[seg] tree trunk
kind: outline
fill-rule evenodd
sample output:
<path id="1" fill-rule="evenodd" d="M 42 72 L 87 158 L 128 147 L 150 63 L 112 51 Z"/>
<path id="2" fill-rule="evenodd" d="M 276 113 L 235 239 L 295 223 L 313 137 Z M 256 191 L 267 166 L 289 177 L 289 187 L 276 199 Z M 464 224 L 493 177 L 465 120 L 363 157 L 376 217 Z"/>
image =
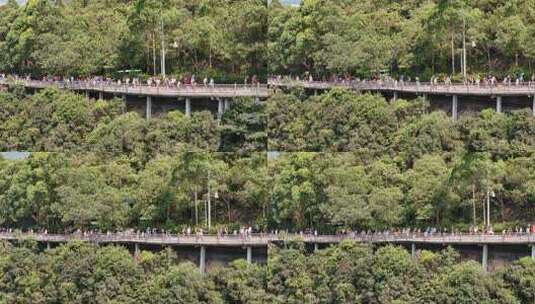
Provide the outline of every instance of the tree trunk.
<path id="1" fill-rule="evenodd" d="M 432 73 L 434 76 L 435 72 L 435 53 L 436 52 L 432 51 Z"/>
<path id="2" fill-rule="evenodd" d="M 456 74 L 455 73 L 455 60 L 454 43 L 454 36 L 452 32 L 451 39 L 451 48 L 452 64 L 452 75 Z"/>
<path id="3" fill-rule="evenodd" d="M 501 217 L 501 221 L 504 222 L 506 217 L 506 209 L 505 204 L 503 199 L 498 200 L 500 201 L 501 211 L 500 213 Z"/>
<path id="4" fill-rule="evenodd" d="M 483 213 L 484 225 L 486 228 L 487 223 L 486 216 L 486 203 L 483 199 Z"/>
<path id="5" fill-rule="evenodd" d="M 198 196 L 197 191 L 194 191 L 194 197 L 195 213 L 195 223 L 197 227 L 198 225 Z"/>
<path id="6" fill-rule="evenodd" d="M 487 53 L 488 65 L 488 69 L 489 71 L 493 70 L 491 68 L 491 59 L 490 48 L 491 47 L 487 48 Z"/>
<path id="7" fill-rule="evenodd" d="M 169 222 L 171 207 L 171 203 L 169 203 L 167 207 L 166 214 L 166 222 Z"/>
<path id="8" fill-rule="evenodd" d="M 229 223 L 231 223 L 231 207 L 230 202 L 229 200 L 225 200 L 226 204 L 227 204 L 227 208 L 228 218 Z"/>
<path id="9" fill-rule="evenodd" d="M 473 213 L 473 224 L 475 227 L 476 223 L 476 195 L 475 186 L 476 185 L 472 184 L 472 195 Z"/>
<path id="10" fill-rule="evenodd" d="M 153 58 L 153 76 L 157 75 L 156 74 L 156 56 L 155 39 L 155 33 L 152 33 L 152 40 Z"/>
<path id="11" fill-rule="evenodd" d="M 211 70 L 212 67 L 212 45 L 210 42 L 209 49 L 209 66 Z"/>

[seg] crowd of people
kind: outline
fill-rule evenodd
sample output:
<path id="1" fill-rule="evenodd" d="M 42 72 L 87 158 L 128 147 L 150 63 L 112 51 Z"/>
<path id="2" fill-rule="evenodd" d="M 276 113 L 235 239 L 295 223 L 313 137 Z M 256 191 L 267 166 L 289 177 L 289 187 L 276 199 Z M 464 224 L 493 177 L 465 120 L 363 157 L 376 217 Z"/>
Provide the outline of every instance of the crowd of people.
<path id="1" fill-rule="evenodd" d="M 310 83 L 315 82 L 332 83 L 351 86 L 355 86 L 368 84 L 393 86 L 418 85 L 416 86 L 427 84 L 436 86 L 441 85 L 465 85 L 485 87 L 494 86 L 524 86 L 535 87 L 535 74 L 532 75 L 530 79 L 526 79 L 524 73 L 522 73 L 516 76 L 506 75 L 503 79 L 499 79 L 495 76 L 491 74 L 486 75 L 482 77 L 478 74 L 474 75 L 468 75 L 465 79 L 455 82 L 452 77 L 447 75 L 434 75 L 430 77 L 429 82 L 422 82 L 419 77 L 413 77 L 401 75 L 397 77 L 393 77 L 389 75 L 383 75 L 370 78 L 369 79 L 356 77 L 349 75 L 340 76 L 336 75 L 321 78 L 321 80 L 317 80 L 308 72 L 301 76 L 281 75 L 270 77 L 268 83 L 274 84 L 278 83 L 297 82 L 306 82 Z"/>
<path id="2" fill-rule="evenodd" d="M 35 80 L 46 82 L 51 82 L 64 84 L 67 86 L 77 84 L 92 85 L 90 86 L 96 87 L 104 85 L 107 86 L 119 86 L 136 87 L 143 86 L 167 88 L 196 87 L 214 88 L 216 85 L 214 78 L 205 77 L 202 79 L 202 83 L 199 83 L 195 74 L 187 74 L 180 77 L 159 77 L 153 76 L 149 77 L 144 80 L 139 77 L 134 77 L 126 76 L 115 79 L 110 77 L 96 76 L 92 77 L 54 76 L 44 76 L 38 79 L 34 78 L 30 75 L 23 76 L 15 75 L 10 75 L 3 73 L 0 75 L 0 79 L 9 79 L 30 81 Z M 261 85 L 256 75 L 244 77 L 243 86 L 247 87 L 249 86 L 253 87 Z M 234 82 L 235 87 L 239 85 Z"/>
<path id="3" fill-rule="evenodd" d="M 74 231 L 68 231 L 52 233 L 50 234 L 72 235 L 90 238 L 93 237 L 102 237 L 123 236 L 140 238 L 161 237 L 192 237 L 201 238 L 206 235 L 214 236 L 214 234 L 209 234 L 207 229 L 200 227 L 194 227 L 188 226 L 183 228 L 178 232 L 164 229 L 154 228 L 147 228 L 143 230 L 130 229 L 110 231 L 112 230 L 103 231 L 96 229 L 77 229 Z M 215 234 L 218 238 L 231 237 L 239 237 L 242 239 L 250 238 L 254 234 L 258 234 L 267 235 L 267 233 L 256 231 L 250 226 L 244 226 L 236 230 L 237 229 L 231 231 L 226 227 L 222 228 L 218 228 Z M 47 229 L 34 229 L 30 228 L 25 230 L 21 229 L 5 228 L 0 228 L 0 234 L 19 234 L 21 233 L 47 235 L 50 233 Z"/>
<path id="4" fill-rule="evenodd" d="M 243 226 L 238 229 L 231 230 L 226 227 L 218 228 L 214 234 L 210 234 L 206 229 L 199 227 L 184 226 L 180 231 L 176 231 L 154 228 L 147 228 L 143 230 L 130 229 L 113 231 L 87 230 L 78 229 L 74 231 L 62 233 L 86 237 L 103 237 L 126 236 L 139 238 L 162 237 L 194 237 L 198 239 L 204 236 L 215 236 L 218 238 L 225 238 L 230 237 L 243 239 L 247 239 L 253 236 L 270 237 L 274 237 L 299 236 L 303 237 L 336 236 L 342 238 L 355 238 L 394 237 L 405 238 L 443 236 L 484 235 L 496 235 L 491 227 L 479 227 L 475 225 L 471 225 L 466 232 L 456 228 L 438 228 L 429 226 L 425 228 L 400 228 L 380 230 L 360 230 L 342 229 L 337 231 L 334 235 L 330 234 L 321 234 L 315 229 L 308 229 L 295 232 L 291 232 L 287 230 L 273 230 L 269 231 L 256 229 L 250 226 Z M 535 224 L 529 224 L 524 227 L 518 226 L 514 228 L 503 229 L 501 235 L 506 236 L 535 235 Z M 19 233 L 38 234 L 48 234 L 48 230 L 44 229 L 36 230 L 33 229 L 21 230 L 9 228 L 1 228 L 0 233 L 9 234 Z"/>
<path id="5" fill-rule="evenodd" d="M 412 237 L 417 237 L 446 236 L 450 235 L 454 236 L 467 235 L 495 235 L 492 226 L 484 227 L 480 227 L 476 225 L 470 225 L 467 231 L 452 227 L 451 229 L 445 228 L 430 227 L 422 228 L 401 228 L 381 230 L 363 230 L 359 231 L 345 230 L 340 230 L 337 234 L 359 236 L 389 236 Z M 502 234 L 503 236 L 512 235 L 535 235 L 535 224 L 527 224 L 526 227 L 519 227 L 503 229 Z"/>
<path id="6" fill-rule="evenodd" d="M 413 85 L 419 86 L 424 85 L 440 86 L 461 85 L 482 87 L 511 86 L 522 86 L 535 87 L 535 73 L 528 80 L 523 73 L 516 76 L 507 75 L 501 79 L 491 74 L 486 75 L 482 77 L 478 75 L 468 75 L 466 79 L 459 81 L 454 81 L 453 78 L 447 75 L 437 75 L 431 76 L 428 82 L 421 81 L 419 77 L 413 77 L 401 75 L 395 77 L 388 75 L 384 75 L 367 78 L 354 77 L 350 75 L 323 77 L 319 80 L 313 77 L 311 73 L 306 73 L 302 76 L 280 75 L 269 77 L 268 84 L 277 84 L 293 82 L 313 82 L 330 83 L 355 87 L 368 85 L 389 86 L 395 87 Z M 197 78 L 195 74 L 187 74 L 180 77 L 159 77 L 153 76 L 145 78 L 125 76 L 117 79 L 109 77 L 98 76 L 90 77 L 80 77 L 44 76 L 38 79 L 34 78 L 29 75 L 23 76 L 0 73 L 0 79 L 31 80 L 59 83 L 67 85 L 79 84 L 90 85 L 96 87 L 104 85 L 109 86 L 117 86 L 136 87 L 145 86 L 163 88 L 191 88 L 198 87 L 213 88 L 217 85 L 213 77 L 204 77 L 201 82 Z M 244 77 L 243 86 L 250 87 L 260 86 L 260 82 L 256 75 Z M 238 87 L 238 82 L 233 85 Z"/>

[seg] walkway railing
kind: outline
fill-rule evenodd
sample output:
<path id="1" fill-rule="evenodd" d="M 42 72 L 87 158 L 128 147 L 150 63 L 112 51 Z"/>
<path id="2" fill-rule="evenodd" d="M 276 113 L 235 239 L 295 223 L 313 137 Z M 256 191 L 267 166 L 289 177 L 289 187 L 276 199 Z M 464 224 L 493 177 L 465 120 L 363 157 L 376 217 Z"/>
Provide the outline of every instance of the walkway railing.
<path id="1" fill-rule="evenodd" d="M 513 83 L 509 85 L 501 83 L 492 85 L 457 84 L 434 84 L 426 82 L 413 82 L 351 81 L 330 82 L 312 81 L 282 80 L 270 79 L 267 84 L 273 87 L 303 87 L 309 89 L 327 89 L 340 87 L 349 89 L 367 91 L 390 91 L 394 92 L 418 94 L 473 95 L 483 95 L 487 96 L 498 95 L 508 95 L 513 96 L 528 95 L 533 96 L 535 93 L 535 82 L 525 82 L 517 84 Z"/>
<path id="2" fill-rule="evenodd" d="M 119 84 L 115 82 L 99 81 L 75 81 L 71 82 L 57 81 L 46 81 L 18 79 L 14 83 L 20 83 L 26 87 L 33 88 L 43 88 L 54 87 L 62 89 L 79 90 L 91 91 L 116 94 L 139 95 L 164 96 L 173 97 L 249 97 L 268 98 L 268 93 L 267 85 L 247 85 L 229 84 L 203 85 L 187 85 L 173 86 L 161 85 L 157 86 L 125 84 Z M 6 78 L 0 78 L 0 84 L 8 85 L 14 81 Z"/>
<path id="3" fill-rule="evenodd" d="M 235 246 L 266 246 L 272 242 L 282 242 L 292 240 L 301 240 L 308 243 L 337 243 L 347 239 L 357 242 L 386 243 L 418 243 L 462 245 L 479 244 L 535 244 L 535 234 L 524 233 L 504 234 L 462 234 L 440 233 L 429 234 L 421 233 L 408 234 L 404 233 L 388 234 L 359 234 L 327 235 L 295 234 L 268 234 L 260 233 L 248 235 L 195 235 L 143 233 L 87 233 L 58 234 L 23 232 L 0 232 L 0 240 L 15 240 L 32 239 L 43 242 L 65 242 L 76 240 L 99 243 L 135 243 L 171 245 Z"/>

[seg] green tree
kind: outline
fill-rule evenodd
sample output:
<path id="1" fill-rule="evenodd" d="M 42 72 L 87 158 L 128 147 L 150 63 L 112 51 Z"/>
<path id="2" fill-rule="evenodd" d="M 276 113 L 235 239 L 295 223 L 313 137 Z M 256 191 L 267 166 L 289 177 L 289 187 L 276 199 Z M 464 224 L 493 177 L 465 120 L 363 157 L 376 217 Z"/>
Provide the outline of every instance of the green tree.
<path id="1" fill-rule="evenodd" d="M 535 264 L 531 258 L 527 257 L 515 262 L 497 275 L 504 281 L 504 287 L 511 291 L 521 303 L 529 303 L 535 301 L 535 286 L 534 282 L 535 272 Z"/>

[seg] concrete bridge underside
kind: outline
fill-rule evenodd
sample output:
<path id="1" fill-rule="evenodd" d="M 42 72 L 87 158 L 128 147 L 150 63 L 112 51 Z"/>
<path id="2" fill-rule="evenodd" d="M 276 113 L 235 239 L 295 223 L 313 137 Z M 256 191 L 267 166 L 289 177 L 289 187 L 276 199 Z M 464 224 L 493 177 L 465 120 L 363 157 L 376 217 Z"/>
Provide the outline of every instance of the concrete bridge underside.
<path id="1" fill-rule="evenodd" d="M 169 87 L 139 86 L 131 86 L 111 84 L 94 84 L 87 82 L 66 83 L 62 82 L 50 82 L 31 80 L 20 80 L 14 81 L 0 78 L 0 86 L 5 88 L 11 85 L 23 85 L 28 92 L 32 93 L 45 88 L 56 88 L 74 91 L 93 99 L 105 99 L 120 98 L 125 102 L 127 110 L 137 112 L 148 119 L 163 113 L 175 110 L 183 112 L 189 118 L 192 112 L 207 110 L 220 119 L 224 112 L 230 108 L 232 103 L 242 98 L 250 98 L 256 102 L 260 102 L 269 96 L 267 87 L 263 85 L 225 85 L 207 86 L 199 85 L 195 86 Z"/>
<path id="2" fill-rule="evenodd" d="M 458 84 L 448 85 L 437 85 L 414 83 L 407 83 L 403 85 L 389 83 L 371 82 L 355 82 L 341 83 L 319 82 L 306 82 L 302 81 L 284 82 L 272 80 L 268 84 L 275 90 L 285 90 L 297 87 L 303 88 L 308 95 L 317 95 L 335 88 L 341 88 L 363 93 L 379 94 L 393 103 L 399 99 L 412 100 L 420 97 L 429 101 L 432 110 L 442 110 L 455 120 L 464 115 L 474 115 L 485 109 L 492 109 L 500 113 L 523 109 L 529 109 L 535 117 L 535 83 L 516 85 L 505 85 L 483 86 Z"/>
<path id="3" fill-rule="evenodd" d="M 404 246 L 415 258 L 420 250 L 438 251 L 450 246 L 459 252 L 463 260 L 479 260 L 486 271 L 495 271 L 511 263 L 515 260 L 527 256 L 535 259 L 535 235 L 444 235 L 426 236 L 422 235 L 412 236 L 397 235 L 379 236 L 363 236 L 359 235 L 347 236 L 330 236 L 292 235 L 288 236 L 268 235 L 256 235 L 244 237 L 238 236 L 198 236 L 119 234 L 96 235 L 92 234 L 86 235 L 57 235 L 25 233 L 0 233 L 0 240 L 14 242 L 25 239 L 33 239 L 49 249 L 59 244 L 74 240 L 83 241 L 106 245 L 113 244 L 124 246 L 132 252 L 133 256 L 137 257 L 141 250 L 157 251 L 167 248 L 175 251 L 181 260 L 197 263 L 200 271 L 204 273 L 208 269 L 217 265 L 225 265 L 236 259 L 244 259 L 250 263 L 265 263 L 269 254 L 269 246 L 283 246 L 286 241 L 296 240 L 304 242 L 309 252 L 324 248 L 345 240 L 361 243 L 375 244 L 375 248 L 389 244 Z"/>
<path id="4" fill-rule="evenodd" d="M 211 112 L 214 117 L 221 118 L 225 111 L 229 110 L 234 100 L 230 98 L 211 98 L 207 97 L 191 99 L 192 98 L 180 98 L 155 96 L 137 96 L 133 95 L 125 96 L 116 96 L 103 94 L 105 95 L 100 97 L 104 99 L 120 98 L 124 101 L 127 111 L 137 112 L 139 115 L 148 119 L 164 114 L 171 111 L 181 111 L 186 116 L 190 118 L 193 112 L 207 111 Z"/>
<path id="5" fill-rule="evenodd" d="M 413 100 L 417 98 L 425 98 L 429 103 L 431 111 L 438 110 L 445 112 L 453 119 L 457 119 L 462 116 L 473 116 L 477 115 L 482 111 L 486 109 L 491 109 L 497 112 L 502 113 L 525 109 L 533 112 L 533 116 L 535 116 L 535 99 L 530 96 L 474 96 L 468 95 L 464 96 L 452 95 L 421 95 L 405 93 L 403 94 L 398 94 L 397 99 Z M 383 92 L 382 96 L 395 103 L 392 94 L 384 94 Z"/>
<path id="6" fill-rule="evenodd" d="M 429 103 L 431 111 L 443 111 L 450 117 L 455 120 L 462 116 L 473 116 L 477 115 L 482 111 L 486 109 L 491 109 L 497 112 L 502 113 L 525 109 L 531 111 L 535 117 L 535 96 L 492 96 L 470 95 L 451 95 L 429 94 L 402 93 L 367 91 L 359 91 L 362 93 L 378 94 L 390 102 L 394 102 L 400 99 L 411 101 L 420 98 L 426 99 Z"/>
<path id="7" fill-rule="evenodd" d="M 194 97 L 196 98 L 184 97 L 156 96 L 134 95 L 133 95 L 85 91 L 80 93 L 85 95 L 88 99 L 95 99 L 110 100 L 116 98 L 121 99 L 125 104 L 127 111 L 135 112 L 147 119 L 161 115 L 171 111 L 179 111 L 190 118 L 193 112 L 208 111 L 212 113 L 216 118 L 220 119 L 225 111 L 229 110 L 232 104 L 236 102 L 235 98 L 225 97 Z M 35 93 L 38 89 L 29 88 L 27 93 Z M 243 98 L 253 98 L 251 97 L 240 97 Z"/>

